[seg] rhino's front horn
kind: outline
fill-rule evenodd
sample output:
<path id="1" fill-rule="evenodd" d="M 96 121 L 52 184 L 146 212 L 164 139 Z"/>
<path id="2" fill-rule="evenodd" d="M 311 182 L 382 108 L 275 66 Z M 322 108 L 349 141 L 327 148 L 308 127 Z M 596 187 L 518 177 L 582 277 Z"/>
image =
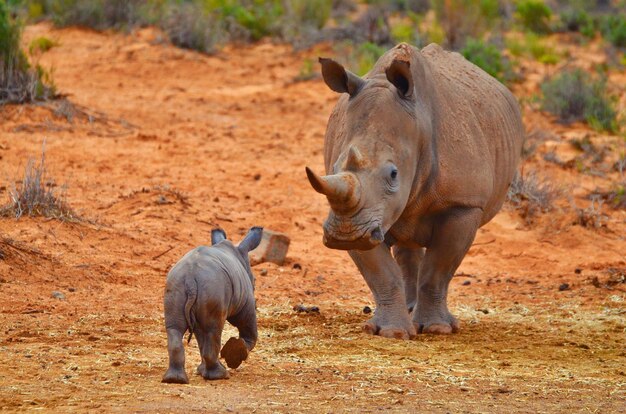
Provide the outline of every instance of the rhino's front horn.
<path id="1" fill-rule="evenodd" d="M 360 187 L 356 178 L 353 174 L 346 172 L 321 177 L 306 166 L 306 174 L 313 188 L 318 192 L 327 196 L 333 210 L 346 211 L 355 207 L 360 200 Z"/>

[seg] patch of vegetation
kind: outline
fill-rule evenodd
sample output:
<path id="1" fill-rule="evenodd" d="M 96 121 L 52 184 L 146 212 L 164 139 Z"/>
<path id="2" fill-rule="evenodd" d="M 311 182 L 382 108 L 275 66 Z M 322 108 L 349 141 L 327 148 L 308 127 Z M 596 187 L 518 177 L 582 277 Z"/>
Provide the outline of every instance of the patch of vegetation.
<path id="1" fill-rule="evenodd" d="M 67 205 L 65 198 L 65 188 L 58 189 L 54 181 L 48 177 L 45 161 L 45 143 L 39 164 L 32 157 L 28 160 L 22 180 L 14 183 L 9 191 L 9 203 L 0 208 L 0 216 L 20 218 L 24 215 L 33 216 L 42 216 L 67 221 L 78 221 L 79 219 L 75 212 Z"/>
<path id="2" fill-rule="evenodd" d="M 446 1 L 437 1 L 432 4 L 439 22 L 445 34 L 445 42 L 447 47 L 454 50 L 458 50 L 463 47 L 467 38 L 481 38 L 484 33 L 494 27 L 499 17 L 500 5 L 498 0 L 448 0 Z"/>
<path id="3" fill-rule="evenodd" d="M 520 212 L 521 217 L 530 225 L 534 218 L 540 213 L 550 211 L 553 207 L 554 200 L 557 198 L 560 192 L 553 184 L 546 179 L 539 179 L 534 171 L 525 175 L 523 171 L 515 176 L 507 193 L 507 202 Z"/>
<path id="4" fill-rule="evenodd" d="M 606 225 L 602 222 L 606 221 L 606 215 L 602 214 L 602 210 L 603 200 L 596 197 L 591 199 L 590 206 L 584 209 L 575 207 L 576 217 L 574 224 L 579 225 L 586 228 L 594 228 L 596 229 Z"/>
<path id="5" fill-rule="evenodd" d="M 502 55 L 499 49 L 494 45 L 476 39 L 470 38 L 463 49 L 461 50 L 461 54 L 467 59 L 481 68 L 490 75 L 501 81 L 504 81 L 508 72 L 510 72 L 510 64 Z"/>
<path id="6" fill-rule="evenodd" d="M 50 76 L 41 66 L 37 65 L 33 67 L 20 47 L 22 28 L 20 23 L 11 17 L 5 1 L 0 1 L 0 104 L 11 103 L 22 103 L 48 99 L 55 96 L 55 88 Z"/>
<path id="7" fill-rule="evenodd" d="M 54 47 L 59 46 L 59 43 L 46 37 L 39 37 L 32 40 L 29 46 L 29 52 L 31 56 L 38 53 L 44 53 L 48 51 Z"/>
<path id="8" fill-rule="evenodd" d="M 626 47 L 626 14 L 621 13 L 620 13 L 603 16 L 600 22 L 600 29 L 604 37 L 616 47 Z"/>
<path id="9" fill-rule="evenodd" d="M 223 33 L 224 29 L 207 10 L 196 2 L 188 2 L 172 7 L 167 7 L 160 23 L 161 27 L 174 45 L 184 48 L 196 50 L 206 53 L 214 53 L 225 37 Z"/>
<path id="10" fill-rule="evenodd" d="M 561 57 L 554 48 L 548 45 L 547 40 L 540 38 L 537 34 L 530 32 L 524 34 L 522 38 L 520 38 L 514 35 L 506 38 L 506 47 L 511 55 L 517 57 L 523 57 L 531 58 L 545 64 L 557 64 Z"/>
<path id="11" fill-rule="evenodd" d="M 618 128 L 616 117 L 616 111 L 606 89 L 606 80 L 602 78 L 594 79 L 582 69 L 575 69 L 562 72 L 541 84 L 541 89 L 543 94 L 542 103 L 542 108 L 558 117 L 560 121 L 565 122 L 584 120 L 595 129 L 604 130 L 615 132 Z"/>
<path id="12" fill-rule="evenodd" d="M 519 0 L 515 3 L 516 9 L 516 17 L 523 27 L 533 32 L 542 34 L 550 32 L 550 20 L 552 15 L 552 11 L 548 5 L 542 0 Z"/>
<path id="13" fill-rule="evenodd" d="M 346 60 L 346 67 L 353 71 L 355 73 L 360 76 L 365 75 L 373 66 L 380 57 L 388 50 L 371 42 L 366 42 L 358 44 L 348 41 L 344 41 L 337 45 L 334 50 L 337 55 L 344 56 Z"/>
<path id="14" fill-rule="evenodd" d="M 590 15 L 581 7 L 572 7 L 574 8 L 569 8 L 560 13 L 560 20 L 564 30 L 572 32 L 579 32 L 588 37 L 592 37 L 595 33 L 595 27 L 594 22 Z"/>
<path id="15" fill-rule="evenodd" d="M 43 13 L 51 15 L 55 24 L 60 27 L 73 26 L 79 26 L 91 28 L 98 30 L 104 30 L 112 28 L 117 29 L 130 29 L 142 22 L 142 13 L 147 5 L 147 0 L 45 0 L 40 2 Z M 35 2 L 31 2 L 31 9 Z"/>

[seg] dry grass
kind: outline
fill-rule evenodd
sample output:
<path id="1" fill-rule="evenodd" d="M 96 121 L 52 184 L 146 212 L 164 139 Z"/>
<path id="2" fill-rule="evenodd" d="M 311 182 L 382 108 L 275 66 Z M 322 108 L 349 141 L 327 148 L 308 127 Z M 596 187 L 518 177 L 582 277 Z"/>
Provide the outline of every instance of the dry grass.
<path id="1" fill-rule="evenodd" d="M 531 224 L 535 216 L 543 212 L 551 211 L 555 199 L 557 198 L 560 192 L 547 178 L 538 178 L 537 174 L 533 171 L 525 175 L 523 171 L 516 175 L 507 193 L 507 201 L 519 211 L 521 216 L 526 220 L 527 224 Z"/>
<path id="2" fill-rule="evenodd" d="M 58 188 L 53 179 L 49 178 L 45 162 L 45 142 L 40 161 L 38 164 L 32 157 L 27 162 L 24 175 L 21 181 L 13 182 L 12 187 L 9 191 L 9 203 L 0 208 L 0 215 L 7 217 L 14 217 L 18 219 L 24 215 L 31 216 L 42 216 L 67 221 L 80 221 L 79 216 L 67 205 L 65 197 L 65 186 Z"/>

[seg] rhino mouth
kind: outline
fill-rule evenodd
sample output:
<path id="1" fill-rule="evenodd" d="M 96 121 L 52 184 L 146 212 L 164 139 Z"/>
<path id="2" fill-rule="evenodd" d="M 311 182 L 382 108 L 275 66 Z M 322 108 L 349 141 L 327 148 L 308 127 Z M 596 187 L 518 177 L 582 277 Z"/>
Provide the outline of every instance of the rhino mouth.
<path id="1" fill-rule="evenodd" d="M 335 226 L 331 225 L 328 221 L 323 225 L 324 231 L 323 242 L 326 247 L 339 250 L 369 250 L 374 248 L 384 241 L 384 232 L 381 225 L 377 223 L 372 225 L 366 226 L 357 231 L 347 232 L 343 232 Z"/>

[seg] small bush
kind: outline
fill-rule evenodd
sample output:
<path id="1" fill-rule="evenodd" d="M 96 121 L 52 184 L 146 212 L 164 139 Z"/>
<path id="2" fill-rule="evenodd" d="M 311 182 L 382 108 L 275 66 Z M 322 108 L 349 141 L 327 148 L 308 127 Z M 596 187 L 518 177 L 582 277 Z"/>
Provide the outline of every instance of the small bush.
<path id="1" fill-rule="evenodd" d="M 564 11 L 560 14 L 560 19 L 564 29 L 568 31 L 573 32 L 589 33 L 589 27 L 593 28 L 593 20 L 585 10 L 581 8 L 571 8 Z"/>
<path id="2" fill-rule="evenodd" d="M 556 64 L 561 58 L 557 52 L 542 39 L 534 33 L 529 32 L 520 40 L 514 37 L 510 37 L 506 39 L 506 46 L 511 55 L 518 57 L 525 56 L 546 64 Z"/>
<path id="3" fill-rule="evenodd" d="M 450 49 L 458 50 L 465 44 L 466 38 L 470 37 L 477 38 L 481 38 L 484 32 L 489 30 L 494 27 L 499 17 L 500 6 L 498 0 L 447 0 L 445 1 L 438 1 L 433 4 L 437 17 L 445 33 L 446 44 Z"/>
<path id="4" fill-rule="evenodd" d="M 614 45 L 617 47 L 626 47 L 626 14 L 613 14 L 611 15 L 603 16 L 600 23 L 600 29 L 604 37 Z"/>
<path id="5" fill-rule="evenodd" d="M 49 5 L 48 8 L 52 14 L 54 24 L 61 27 L 72 26 L 81 26 L 95 29 L 96 30 L 105 30 L 110 28 L 119 29 L 129 29 L 141 23 L 142 19 L 141 14 L 142 7 L 146 4 L 146 0 L 48 0 Z"/>
<path id="6" fill-rule="evenodd" d="M 225 38 L 224 29 L 209 12 L 196 2 L 189 2 L 166 8 L 165 16 L 161 22 L 161 26 L 173 44 L 180 47 L 196 50 L 206 53 L 215 53 L 219 44 Z"/>
<path id="7" fill-rule="evenodd" d="M 483 41 L 470 38 L 463 49 L 461 50 L 461 54 L 467 59 L 481 68 L 490 75 L 503 82 L 508 63 L 495 45 L 483 42 Z"/>
<path id="8" fill-rule="evenodd" d="M 49 75 L 38 65 L 32 67 L 26 55 L 20 48 L 21 33 L 22 29 L 20 23 L 11 18 L 5 1 L 0 1 L 0 104 L 11 103 L 22 103 L 48 99 L 55 95 L 55 89 Z"/>
<path id="9" fill-rule="evenodd" d="M 46 37 L 39 37 L 33 40 L 32 40 L 29 46 L 29 53 L 32 55 L 39 53 L 44 53 L 55 47 L 59 45 L 59 43 Z"/>
<path id="10" fill-rule="evenodd" d="M 517 18 L 522 25 L 524 27 L 536 33 L 550 33 L 550 19 L 552 15 L 552 11 L 549 6 L 546 5 L 543 0 L 520 0 L 516 2 L 516 12 Z"/>
<path id="11" fill-rule="evenodd" d="M 547 212 L 552 209 L 554 201 L 560 193 L 547 179 L 540 180 L 534 171 L 524 176 L 523 172 L 515 175 L 507 194 L 507 201 L 514 207 L 520 211 L 522 218 L 524 218 L 529 225 L 533 219 L 538 213 Z"/>
<path id="12" fill-rule="evenodd" d="M 45 146 L 39 164 L 32 158 L 28 160 L 22 181 L 18 183 L 13 183 L 13 188 L 9 190 L 9 196 L 10 202 L 6 205 L 0 208 L 0 215 L 18 218 L 24 215 L 33 216 L 41 216 L 63 220 L 75 221 L 78 220 L 77 216 L 71 208 L 66 204 L 64 188 L 58 192 L 54 181 L 48 178 L 45 162 Z"/>
<path id="13" fill-rule="evenodd" d="M 560 121 L 569 122 L 580 120 L 586 120 L 593 128 L 613 131 L 617 130 L 616 112 L 606 90 L 606 81 L 602 78 L 595 80 L 580 68 L 563 72 L 542 83 L 541 88 L 543 94 L 542 107 L 545 110 L 558 116 Z"/>

